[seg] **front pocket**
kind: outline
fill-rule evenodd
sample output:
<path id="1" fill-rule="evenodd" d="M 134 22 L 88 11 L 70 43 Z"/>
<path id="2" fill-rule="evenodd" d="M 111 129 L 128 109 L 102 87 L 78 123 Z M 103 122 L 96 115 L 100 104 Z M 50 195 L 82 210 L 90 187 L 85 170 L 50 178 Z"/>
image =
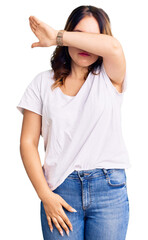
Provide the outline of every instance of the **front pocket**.
<path id="1" fill-rule="evenodd" d="M 126 185 L 126 176 L 125 169 L 114 169 L 114 171 L 110 172 L 109 173 L 108 169 L 105 170 L 107 170 L 106 175 L 106 179 L 108 184 L 113 187 L 121 187 Z"/>

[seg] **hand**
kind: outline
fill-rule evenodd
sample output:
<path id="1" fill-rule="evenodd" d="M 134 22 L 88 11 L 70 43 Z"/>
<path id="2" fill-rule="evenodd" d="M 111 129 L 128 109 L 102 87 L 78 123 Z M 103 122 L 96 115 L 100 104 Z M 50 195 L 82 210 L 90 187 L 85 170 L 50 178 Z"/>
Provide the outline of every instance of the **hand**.
<path id="1" fill-rule="evenodd" d="M 68 211 L 73 212 L 73 208 L 59 195 L 55 193 L 52 194 L 51 194 L 49 199 L 45 201 L 44 200 L 42 201 L 44 206 L 45 211 L 48 223 L 51 231 L 53 230 L 53 228 L 51 220 L 51 218 L 53 222 L 60 233 L 62 235 L 61 231 L 62 231 L 61 225 L 63 227 L 67 234 L 68 236 L 69 234 L 69 230 L 67 226 L 67 224 L 72 231 L 72 225 L 70 221 L 64 211 L 62 207 L 63 205 Z"/>
<path id="2" fill-rule="evenodd" d="M 56 37 L 58 32 L 59 31 L 52 28 L 52 27 L 41 21 L 34 16 L 30 16 L 29 19 L 29 21 L 31 29 L 36 36 L 39 40 L 39 42 L 36 42 L 31 45 L 32 49 L 34 47 L 49 47 L 53 45 L 56 45 Z"/>

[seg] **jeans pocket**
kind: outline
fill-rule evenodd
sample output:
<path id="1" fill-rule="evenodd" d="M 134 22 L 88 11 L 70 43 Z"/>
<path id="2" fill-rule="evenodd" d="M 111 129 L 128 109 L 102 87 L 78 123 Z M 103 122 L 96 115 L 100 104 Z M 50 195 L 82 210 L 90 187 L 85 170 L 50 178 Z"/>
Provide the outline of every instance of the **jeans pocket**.
<path id="1" fill-rule="evenodd" d="M 106 179 L 109 186 L 116 187 L 121 187 L 126 186 L 126 176 L 125 169 L 113 169 L 113 171 L 109 171 L 109 169 L 106 169 Z"/>

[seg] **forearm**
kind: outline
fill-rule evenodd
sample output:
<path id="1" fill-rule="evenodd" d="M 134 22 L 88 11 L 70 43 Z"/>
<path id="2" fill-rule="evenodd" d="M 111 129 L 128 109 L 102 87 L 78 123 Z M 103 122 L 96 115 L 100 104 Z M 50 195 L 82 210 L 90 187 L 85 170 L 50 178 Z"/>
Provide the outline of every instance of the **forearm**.
<path id="1" fill-rule="evenodd" d="M 118 40 L 112 36 L 104 34 L 100 34 L 83 32 L 75 32 L 65 31 L 63 35 L 63 45 L 66 46 L 75 47 L 82 50 L 89 52 L 96 55 L 104 57 L 104 58 L 110 56 L 108 55 L 113 54 L 114 55 L 118 49 L 120 44 Z M 56 34 L 58 32 L 57 30 Z"/>
<path id="2" fill-rule="evenodd" d="M 34 144 L 26 143 L 26 142 L 20 144 L 20 151 L 22 160 L 26 171 L 28 176 L 32 183 L 39 197 L 42 201 L 44 201 L 48 198 L 49 198 L 52 191 L 49 187 L 44 176 L 40 159 L 39 153 L 37 148 Z"/>

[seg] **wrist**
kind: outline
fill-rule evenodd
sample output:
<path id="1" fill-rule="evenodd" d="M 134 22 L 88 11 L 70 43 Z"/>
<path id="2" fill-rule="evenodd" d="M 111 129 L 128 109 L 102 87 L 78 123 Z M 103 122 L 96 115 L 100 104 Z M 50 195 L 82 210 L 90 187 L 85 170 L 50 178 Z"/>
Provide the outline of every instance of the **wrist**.
<path id="1" fill-rule="evenodd" d="M 57 45 L 57 40 L 56 42 L 58 31 L 59 33 L 59 30 L 55 30 L 55 35 L 54 42 L 55 40 L 55 45 Z"/>
<path id="2" fill-rule="evenodd" d="M 64 46 L 63 40 L 63 36 L 66 31 L 67 30 L 57 30 L 56 33 L 56 45 L 59 46 Z"/>
<path id="3" fill-rule="evenodd" d="M 44 189 L 42 189 L 42 191 L 38 193 L 38 196 L 42 202 L 46 202 L 50 197 L 53 193 L 51 189 L 48 187 Z"/>
<path id="4" fill-rule="evenodd" d="M 52 40 L 50 37 L 50 41 L 52 46 L 57 45 L 56 41 L 57 35 L 59 31 L 60 30 L 54 30 L 53 34 L 52 35 Z"/>

